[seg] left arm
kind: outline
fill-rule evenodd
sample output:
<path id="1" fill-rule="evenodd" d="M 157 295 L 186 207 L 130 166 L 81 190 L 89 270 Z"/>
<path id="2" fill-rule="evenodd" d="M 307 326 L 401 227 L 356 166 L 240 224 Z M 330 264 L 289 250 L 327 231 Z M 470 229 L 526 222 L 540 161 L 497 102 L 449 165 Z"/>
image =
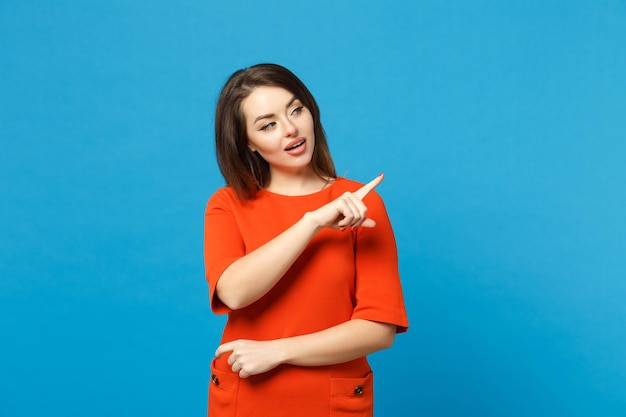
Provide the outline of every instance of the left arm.
<path id="1" fill-rule="evenodd" d="M 266 372 L 281 364 L 287 364 L 301 366 L 316 366 L 331 365 L 350 361 L 389 347 L 393 344 L 396 332 L 396 325 L 360 319 L 354 319 L 321 331 L 305 335 L 267 341 L 237 340 L 223 344 L 216 350 L 216 358 L 231 351 L 228 362 L 234 372 L 238 372 L 241 378 Z"/>

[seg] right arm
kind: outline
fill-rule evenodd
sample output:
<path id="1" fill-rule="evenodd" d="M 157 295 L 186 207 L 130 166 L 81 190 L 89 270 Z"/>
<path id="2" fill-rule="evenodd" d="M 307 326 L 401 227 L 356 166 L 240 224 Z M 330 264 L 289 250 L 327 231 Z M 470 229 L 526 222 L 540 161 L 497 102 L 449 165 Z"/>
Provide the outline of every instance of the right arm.
<path id="1" fill-rule="evenodd" d="M 315 235 L 319 229 L 314 219 L 307 212 L 298 222 L 269 242 L 232 263 L 221 275 L 216 286 L 216 291 L 219 298 L 226 306 L 233 310 L 239 309 L 251 304 L 269 291 L 280 279 L 291 266 L 302 252 L 308 243 Z"/>
<path id="2" fill-rule="evenodd" d="M 350 227 L 374 227 L 375 223 L 372 219 L 366 218 L 367 209 L 361 200 L 382 181 L 384 176 L 380 175 L 354 193 L 346 193 L 329 203 L 314 211 L 306 213 L 299 221 L 270 241 L 258 248 L 233 262 L 222 274 L 217 282 L 216 289 L 217 296 L 227 307 L 233 310 L 240 309 L 253 303 L 267 293 L 282 277 L 304 250 L 312 238 L 322 229 L 326 227 L 331 227 L 343 230 Z"/>

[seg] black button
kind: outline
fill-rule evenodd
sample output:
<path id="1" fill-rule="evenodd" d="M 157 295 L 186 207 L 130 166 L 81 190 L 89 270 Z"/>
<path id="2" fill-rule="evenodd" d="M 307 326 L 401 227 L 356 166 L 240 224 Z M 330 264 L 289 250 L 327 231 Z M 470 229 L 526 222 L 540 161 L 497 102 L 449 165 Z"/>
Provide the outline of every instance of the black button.
<path id="1" fill-rule="evenodd" d="M 361 385 L 359 385 L 355 387 L 354 392 L 355 395 L 362 395 L 363 393 L 363 386 Z"/>
<path id="2" fill-rule="evenodd" d="M 215 385 L 219 385 L 219 380 L 218 378 L 214 373 L 211 377 L 212 384 L 213 382 Z"/>

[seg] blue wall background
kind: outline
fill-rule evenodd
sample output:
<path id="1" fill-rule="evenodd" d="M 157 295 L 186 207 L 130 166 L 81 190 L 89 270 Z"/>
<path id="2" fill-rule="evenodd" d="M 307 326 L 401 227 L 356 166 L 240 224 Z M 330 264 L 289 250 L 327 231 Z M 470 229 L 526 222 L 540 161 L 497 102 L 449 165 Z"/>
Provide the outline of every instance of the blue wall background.
<path id="1" fill-rule="evenodd" d="M 266 60 L 288 66 L 305 81 L 318 99 L 339 173 L 364 182 L 383 171 L 387 178 L 380 188 L 396 230 L 411 327 L 391 349 L 371 356 L 376 373 L 377 416 L 623 416 L 626 411 L 626 234 L 624 181 L 626 177 L 626 4 L 622 1 L 330 1 L 275 2 L 236 1 L 0 1 L 0 416 L 204 416 L 208 367 L 225 319 L 210 314 L 202 261 L 202 226 L 205 201 L 222 182 L 213 156 L 212 117 L 219 88 L 233 70 Z"/>

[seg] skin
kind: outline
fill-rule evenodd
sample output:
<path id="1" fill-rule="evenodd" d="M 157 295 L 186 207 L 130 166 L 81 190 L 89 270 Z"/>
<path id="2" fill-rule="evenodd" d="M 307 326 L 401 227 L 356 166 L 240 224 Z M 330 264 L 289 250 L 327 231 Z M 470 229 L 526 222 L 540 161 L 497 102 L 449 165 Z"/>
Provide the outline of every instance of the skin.
<path id="1" fill-rule="evenodd" d="M 347 192 L 335 200 L 313 211 L 305 213 L 300 220 L 269 242 L 231 264 L 218 280 L 216 291 L 221 301 L 233 310 L 244 308 L 261 298 L 278 282 L 300 255 L 313 237 L 323 228 L 345 229 L 357 227 L 376 227 L 374 220 L 366 216 L 368 210 L 362 199 L 383 181 L 382 173 L 354 193 Z M 270 165 L 270 180 L 267 190 L 286 195 L 303 195 L 318 191 L 327 185 L 328 181 L 317 176 L 310 165 L 315 142 L 312 117 L 307 108 L 290 92 L 281 87 L 257 87 L 241 105 L 245 116 L 250 151 L 259 153 Z M 215 352 L 216 359 L 229 353 L 228 363 L 242 378 L 266 372 L 281 364 L 304 366 L 332 365 L 352 360 L 391 346 L 395 337 L 396 325 L 359 319 L 354 319 L 322 331 L 295 337 L 267 341 L 237 340 L 222 344 Z M 299 142 L 305 144 L 296 152 L 288 149 Z"/>
<path id="2" fill-rule="evenodd" d="M 280 87 L 271 87 L 263 86 L 255 89 L 242 103 L 242 109 L 246 118 L 246 127 L 249 149 L 253 152 L 258 152 L 270 165 L 270 181 L 266 188 L 270 191 L 287 195 L 296 195 L 307 194 L 317 191 L 326 185 L 326 181 L 315 174 L 310 164 L 315 144 L 314 125 L 312 115 L 292 93 Z M 293 155 L 284 150 L 290 146 L 304 141 L 304 146 L 298 151 L 305 151 L 298 155 Z"/>

